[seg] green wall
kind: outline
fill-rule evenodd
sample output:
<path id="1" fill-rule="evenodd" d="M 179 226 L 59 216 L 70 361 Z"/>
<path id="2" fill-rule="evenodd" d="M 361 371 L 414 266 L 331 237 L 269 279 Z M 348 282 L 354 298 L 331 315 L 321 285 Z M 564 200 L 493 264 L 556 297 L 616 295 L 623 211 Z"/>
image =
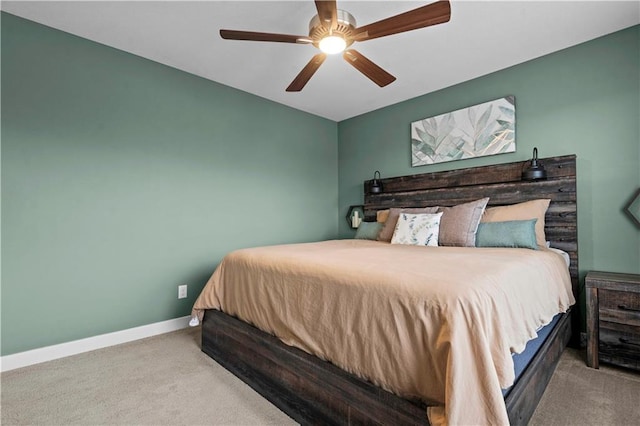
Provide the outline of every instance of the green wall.
<path id="1" fill-rule="evenodd" d="M 623 212 L 623 207 L 640 184 L 640 63 L 640 26 L 631 28 L 482 77 L 353 118 L 339 123 L 339 217 L 345 216 L 349 205 L 363 203 L 362 187 L 364 180 L 372 179 L 375 170 L 380 170 L 383 178 L 531 159 L 533 147 L 538 147 L 540 157 L 577 154 L 578 193 L 579 267 L 582 272 L 593 270 L 640 273 L 640 232 Z M 412 168 L 410 146 L 410 122 L 502 97 L 510 94 L 516 96 L 516 153 Z M 353 235 L 344 219 L 339 221 L 340 235 L 346 237 Z"/>
<path id="2" fill-rule="evenodd" d="M 224 254 L 239 247 L 353 236 L 344 219 L 348 205 L 363 203 L 362 183 L 379 170 L 387 177 L 530 159 L 534 145 L 543 157 L 568 154 L 578 155 L 578 189 L 580 268 L 640 273 L 640 233 L 621 210 L 640 183 L 640 31 L 638 26 L 477 79 L 338 123 L 307 114 L 2 12 L 2 145 L 1 154 L 2 216 L 1 355 L 5 355 L 187 315 L 199 291 Z M 410 167 L 410 122 L 500 97 L 511 93 L 517 97 L 517 153 L 415 168 Z M 189 298 L 177 300 L 177 284 L 189 283 Z"/>
<path id="3" fill-rule="evenodd" d="M 337 236 L 338 184 L 336 123 L 77 37 L 2 13 L 2 230 L 2 291 L 1 312 L 2 356 L 13 353 L 188 315 L 198 293 L 224 254 L 238 247 L 328 239 Z M 189 283 L 189 298 L 177 300 L 177 285 Z"/>

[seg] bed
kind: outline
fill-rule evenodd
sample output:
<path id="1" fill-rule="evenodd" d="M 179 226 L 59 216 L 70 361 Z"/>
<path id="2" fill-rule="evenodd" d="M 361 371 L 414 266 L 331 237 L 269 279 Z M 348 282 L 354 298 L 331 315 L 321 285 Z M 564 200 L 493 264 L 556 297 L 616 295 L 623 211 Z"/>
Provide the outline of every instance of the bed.
<path id="1" fill-rule="evenodd" d="M 202 316 L 202 350 L 240 378 L 296 420 L 304 424 L 428 424 L 427 412 L 434 423 L 446 423 L 443 406 L 458 408 L 450 414 L 450 423 L 473 421 L 524 424 L 529 420 L 552 374 L 561 352 L 569 341 L 575 316 L 569 308 L 577 291 L 577 255 L 575 155 L 542 159 L 549 176 L 545 181 L 525 182 L 519 177 L 527 162 L 522 162 L 384 179 L 384 192 L 372 195 L 368 189 L 372 182 L 365 182 L 365 219 L 374 221 L 376 212 L 393 207 L 455 206 L 489 196 L 489 206 L 511 205 L 534 199 L 551 199 L 545 218 L 545 233 L 550 245 L 566 252 L 571 262 L 566 279 L 567 295 L 563 295 L 561 312 L 553 315 L 549 309 L 536 320 L 548 325 L 535 341 L 535 348 L 512 386 L 514 371 L 502 371 L 500 359 L 505 350 L 496 350 L 503 338 L 481 343 L 459 343 L 453 348 L 467 348 L 467 352 L 447 347 L 442 353 L 460 353 L 486 360 L 473 362 L 478 368 L 477 378 L 469 382 L 471 393 L 463 397 L 494 408 L 498 397 L 504 413 L 464 417 L 464 403 L 454 401 L 462 396 L 466 382 L 450 385 L 449 369 L 437 355 L 426 375 L 440 391 L 430 394 L 428 388 L 417 390 L 424 382 L 400 371 L 408 365 L 415 371 L 422 365 L 431 365 L 428 358 L 411 361 L 413 354 L 397 354 L 398 376 L 407 376 L 412 383 L 408 388 L 396 387 L 395 378 L 383 380 L 349 364 L 349 360 L 359 355 L 326 356 L 320 341 L 306 345 L 295 341 L 296 327 L 284 321 L 276 325 L 267 325 L 259 318 L 250 316 L 259 300 L 268 301 L 270 292 L 254 297 L 248 292 L 233 293 L 235 287 L 228 288 L 218 299 L 247 299 L 249 308 L 246 312 L 237 307 L 219 310 L 225 303 L 208 301 L 197 308 L 209 307 Z M 333 241 L 309 246 L 313 250 L 327 249 L 322 256 L 328 259 L 319 271 L 297 271 L 297 279 L 326 281 L 328 288 L 339 276 L 357 275 L 348 269 L 359 258 L 350 258 L 350 253 L 368 250 L 376 265 L 400 252 L 383 243 L 368 241 Z M 373 285 L 371 293 L 380 293 L 388 299 L 393 312 L 404 312 L 404 306 L 414 301 L 421 277 L 403 277 L 407 289 L 402 297 L 385 295 L 384 273 L 366 274 L 367 263 L 356 266 L 362 271 L 358 278 Z M 508 321 L 509 306 L 479 309 L 469 322 L 484 335 L 485 323 Z M 534 280 L 551 281 L 537 269 L 557 269 L 557 255 L 541 250 L 536 256 L 547 256 L 554 267 L 531 267 L 528 260 L 520 260 L 509 250 L 507 262 L 523 270 Z M 232 276 L 243 275 L 242 270 L 266 271 L 271 268 L 268 251 L 257 247 Z M 443 247 L 433 249 L 429 255 L 431 272 L 445 262 L 442 252 L 448 256 L 467 256 L 474 248 Z M 294 265 L 302 264 L 305 250 L 281 246 L 274 255 Z M 356 331 L 373 320 L 354 302 L 356 295 L 344 293 L 345 304 L 350 303 L 360 322 L 353 320 Z M 474 305 L 469 302 L 465 307 L 446 310 L 451 330 L 457 330 L 457 315 L 468 316 Z M 460 267 L 463 281 L 479 286 L 492 287 L 494 280 L 470 279 Z M 360 355 L 365 364 L 379 364 L 376 354 L 390 344 L 384 343 L 368 356 Z M 248 274 L 241 279 L 254 285 L 263 285 L 263 274 Z M 415 249 L 403 247 L 404 255 L 392 259 L 390 265 L 397 265 L 405 257 L 415 256 Z M 408 340 L 417 346 L 438 345 L 435 341 L 416 343 L 421 333 L 414 333 Z M 488 256 L 504 256 L 507 251 L 486 249 Z M 526 282 L 513 293 L 527 292 L 532 285 Z M 268 302 L 275 310 L 281 309 L 279 302 L 272 300 Z M 475 334 L 461 328 L 455 336 Z M 358 333 L 349 331 L 349 338 L 363 339 Z M 475 377 L 476 371 L 467 370 L 462 376 Z M 215 273 L 224 275 L 225 260 Z M 490 257 L 478 261 L 478 265 L 492 262 Z M 516 344 L 518 353 L 524 348 L 525 341 Z M 485 371 L 493 371 L 494 363 L 499 373 L 486 375 Z M 442 397 L 443 388 L 456 390 Z M 386 325 L 381 325 L 377 334 L 384 334 Z M 447 300 L 438 306 L 455 306 Z M 259 324 L 267 333 L 247 323 Z M 384 360 L 396 361 L 395 357 L 383 356 Z M 379 299 L 370 306 L 383 306 Z M 332 265 L 339 269 L 331 276 Z M 331 305 L 340 306 L 339 297 Z M 468 287 L 465 293 L 473 293 L 473 287 Z M 440 280 L 447 280 L 443 269 Z M 313 311 L 314 305 L 301 310 Z M 328 362 L 309 353 L 334 361 Z M 338 316 L 347 315 L 341 311 L 335 311 Z M 490 377 L 489 383 L 484 383 L 483 377 Z M 433 297 L 450 297 L 444 293 Z M 400 308 L 392 304 L 397 298 Z M 498 289 L 501 295 L 508 287 Z M 280 339 L 273 336 L 276 329 Z M 241 322 L 237 317 L 250 319 Z"/>

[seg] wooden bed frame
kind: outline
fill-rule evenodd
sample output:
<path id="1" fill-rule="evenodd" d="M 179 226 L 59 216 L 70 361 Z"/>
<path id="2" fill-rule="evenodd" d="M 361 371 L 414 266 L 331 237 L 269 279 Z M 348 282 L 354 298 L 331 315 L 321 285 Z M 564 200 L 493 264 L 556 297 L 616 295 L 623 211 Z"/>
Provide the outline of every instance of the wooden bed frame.
<path id="1" fill-rule="evenodd" d="M 427 402 L 403 399 L 305 352 L 282 343 L 279 339 L 237 319 L 216 310 L 206 310 L 202 326 L 202 350 L 211 357 L 301 424 L 428 424 L 426 413 Z M 547 180 L 527 182 L 521 180 L 521 172 L 529 161 L 383 179 L 384 192 L 377 194 L 369 194 L 370 181 L 365 181 L 365 220 L 374 220 L 376 210 L 394 207 L 450 206 L 490 196 L 489 206 L 512 204 L 537 198 L 550 198 L 551 202 L 546 216 L 545 233 L 552 246 L 566 251 L 571 257 L 570 273 L 576 300 L 578 292 L 578 269 L 576 187 L 576 157 L 571 155 L 540 160 L 549 174 Z M 578 318 L 574 310 L 562 316 L 535 356 L 504 399 L 511 425 L 527 425 L 554 371 L 560 356 L 570 339 L 572 326 Z"/>

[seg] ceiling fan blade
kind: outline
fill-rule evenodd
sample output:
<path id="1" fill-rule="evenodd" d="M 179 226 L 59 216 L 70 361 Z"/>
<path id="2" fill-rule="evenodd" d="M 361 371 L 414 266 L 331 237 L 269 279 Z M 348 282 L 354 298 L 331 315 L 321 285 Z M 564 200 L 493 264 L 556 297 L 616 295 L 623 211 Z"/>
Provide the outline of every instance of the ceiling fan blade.
<path id="1" fill-rule="evenodd" d="M 381 87 L 383 87 L 391 83 L 397 79 L 354 49 L 348 49 L 343 54 L 343 58 L 350 64 L 375 83 Z"/>
<path id="2" fill-rule="evenodd" d="M 315 0 L 316 7 L 320 20 L 325 28 L 333 30 L 337 28 L 337 5 L 335 0 Z"/>
<path id="3" fill-rule="evenodd" d="M 287 92 L 296 92 L 301 91 L 326 58 L 326 54 L 320 53 L 315 55 L 296 77 L 292 82 L 286 89 Z"/>
<path id="4" fill-rule="evenodd" d="M 442 0 L 389 18 L 384 19 L 362 27 L 357 28 L 356 34 L 366 33 L 367 34 L 357 38 L 358 41 L 363 41 L 413 30 L 442 23 L 449 21 L 451 13 L 450 2 L 446 0 Z"/>
<path id="5" fill-rule="evenodd" d="M 220 35 L 223 39 L 236 40 L 261 41 L 272 42 L 294 43 L 305 44 L 311 44 L 313 41 L 307 36 L 301 36 L 282 34 L 267 33 L 246 31 L 243 31 L 220 29 Z"/>

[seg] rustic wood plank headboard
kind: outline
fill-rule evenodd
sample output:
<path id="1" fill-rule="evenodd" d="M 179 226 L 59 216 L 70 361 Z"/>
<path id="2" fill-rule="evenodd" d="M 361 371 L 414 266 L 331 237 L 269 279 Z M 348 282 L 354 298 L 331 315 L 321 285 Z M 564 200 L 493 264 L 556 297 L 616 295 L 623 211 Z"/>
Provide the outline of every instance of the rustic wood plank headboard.
<path id="1" fill-rule="evenodd" d="M 521 177 L 522 171 L 529 165 L 530 161 L 525 161 L 439 172 L 427 173 L 381 179 L 383 192 L 376 194 L 369 193 L 372 180 L 364 181 L 365 220 L 375 221 L 376 211 L 394 207 L 452 206 L 490 196 L 489 206 L 496 206 L 512 204 L 540 198 L 550 198 L 551 202 L 545 218 L 545 234 L 552 247 L 558 248 L 568 253 L 571 260 L 570 270 L 574 294 L 578 298 L 578 257 L 577 224 L 576 155 L 568 155 L 538 160 L 545 167 L 548 176 L 546 180 L 532 181 L 523 181 Z"/>

